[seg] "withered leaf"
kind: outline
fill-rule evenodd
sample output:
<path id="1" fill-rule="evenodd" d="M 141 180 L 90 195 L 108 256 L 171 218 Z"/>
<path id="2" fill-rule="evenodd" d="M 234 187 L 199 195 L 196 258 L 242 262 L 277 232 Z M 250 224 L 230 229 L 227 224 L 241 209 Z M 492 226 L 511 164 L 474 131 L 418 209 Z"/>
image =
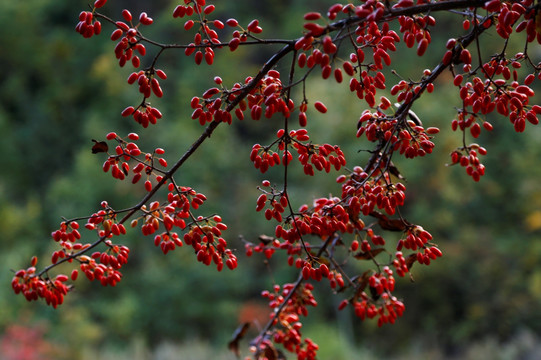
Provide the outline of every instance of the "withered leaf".
<path id="1" fill-rule="evenodd" d="M 387 218 L 387 216 L 382 213 L 378 211 L 374 210 L 369 213 L 369 215 L 378 219 L 384 218 L 383 219 Z"/>
<path id="2" fill-rule="evenodd" d="M 275 240 L 275 238 L 267 235 L 259 235 L 259 240 L 265 245 L 267 245 Z"/>
<path id="3" fill-rule="evenodd" d="M 367 260 L 371 259 L 376 256 L 383 251 L 384 251 L 384 248 L 378 248 L 365 252 L 360 252 L 356 254 L 354 254 L 354 257 L 359 260 Z"/>
<path id="4" fill-rule="evenodd" d="M 356 284 L 356 288 L 355 299 L 357 299 L 362 296 L 362 293 L 368 284 L 368 282 L 372 272 L 370 270 L 366 270 L 361 276 L 359 276 L 352 278 L 352 281 Z"/>
<path id="5" fill-rule="evenodd" d="M 250 323 L 249 322 L 245 322 L 238 327 L 237 328 L 233 334 L 233 338 L 228 344 L 228 348 L 238 357 L 240 357 L 239 344 L 240 341 L 244 336 L 250 325 Z"/>
<path id="6" fill-rule="evenodd" d="M 406 180 L 404 176 L 403 177 L 399 170 L 393 162 L 385 155 L 385 156 L 380 152 L 379 151 L 378 155 L 380 158 L 380 166 L 382 170 L 385 169 L 392 175 L 401 180 Z"/>
<path id="7" fill-rule="evenodd" d="M 92 147 L 92 153 L 94 154 L 108 151 L 108 146 L 106 142 L 102 141 L 98 141 L 94 139 L 91 140 L 95 143 Z"/>
<path id="8" fill-rule="evenodd" d="M 271 360 L 276 360 L 278 359 L 277 355 L 278 355 L 275 349 L 270 347 L 271 346 L 267 346 L 264 351 L 264 355 L 266 359 Z"/>
<path id="9" fill-rule="evenodd" d="M 417 260 L 417 258 L 416 254 L 411 254 L 406 258 L 405 262 L 408 269 L 408 270 L 411 269 L 411 268 L 416 260 Z"/>
<path id="10" fill-rule="evenodd" d="M 283 352 L 273 347 L 269 346 L 271 344 L 269 344 L 265 347 L 264 352 L 264 357 L 269 360 L 286 360 L 286 358 Z"/>
<path id="11" fill-rule="evenodd" d="M 411 225 L 410 223 L 405 220 L 401 219 L 390 219 L 384 214 L 380 212 L 376 211 L 372 211 L 369 215 L 374 217 L 378 219 L 378 223 L 380 227 L 384 230 L 393 231 L 404 231 L 407 227 Z"/>
<path id="12" fill-rule="evenodd" d="M 395 166 L 393 162 L 391 161 L 389 164 L 388 169 L 389 173 L 401 180 L 405 180 L 405 177 L 400 173 L 399 169 Z"/>
<path id="13" fill-rule="evenodd" d="M 378 293 L 376 289 L 372 287 L 369 287 L 370 293 L 373 300 L 376 301 L 380 298 L 381 295 L 379 294 Z"/>

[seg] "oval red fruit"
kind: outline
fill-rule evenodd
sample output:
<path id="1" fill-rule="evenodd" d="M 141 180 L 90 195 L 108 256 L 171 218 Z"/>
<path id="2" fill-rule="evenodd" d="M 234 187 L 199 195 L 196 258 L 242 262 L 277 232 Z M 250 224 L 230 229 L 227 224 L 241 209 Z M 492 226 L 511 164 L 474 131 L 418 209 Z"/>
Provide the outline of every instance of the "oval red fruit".
<path id="1" fill-rule="evenodd" d="M 132 15 L 129 10 L 125 9 L 123 10 L 122 11 L 122 15 L 125 20 L 125 21 L 130 22 L 132 21 Z"/>
<path id="2" fill-rule="evenodd" d="M 122 111 L 121 116 L 126 117 L 132 115 L 134 111 L 134 107 L 132 106 L 130 106 L 126 108 Z"/>
<path id="3" fill-rule="evenodd" d="M 419 56 L 423 56 L 427 48 L 429 43 L 427 39 L 425 38 L 423 38 L 419 43 L 417 49 L 417 55 Z"/>
<path id="4" fill-rule="evenodd" d="M 78 277 L 78 270 L 76 269 L 74 269 L 71 274 L 71 276 L 70 276 L 72 281 L 75 281 Z"/>
<path id="5" fill-rule="evenodd" d="M 94 7 L 96 8 L 100 8 L 106 4 L 107 0 L 96 0 L 94 3 Z"/>
<path id="6" fill-rule="evenodd" d="M 149 192 L 152 190 L 152 184 L 150 180 L 146 180 L 144 184 L 146 190 Z"/>
<path id="7" fill-rule="evenodd" d="M 322 102 L 318 101 L 317 100 L 314 104 L 315 109 L 322 113 L 326 113 L 327 112 L 327 108 Z"/>

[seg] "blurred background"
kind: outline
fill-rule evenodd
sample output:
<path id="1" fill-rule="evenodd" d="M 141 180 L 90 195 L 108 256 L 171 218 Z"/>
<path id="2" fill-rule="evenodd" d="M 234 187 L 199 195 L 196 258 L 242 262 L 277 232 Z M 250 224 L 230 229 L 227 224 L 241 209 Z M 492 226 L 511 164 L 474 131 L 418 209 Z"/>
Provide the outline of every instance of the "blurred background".
<path id="1" fill-rule="evenodd" d="M 166 157 L 171 164 L 203 130 L 197 122 L 190 119 L 189 99 L 212 86 L 212 77 L 220 75 L 228 86 L 258 72 L 259 67 L 277 48 L 241 48 L 232 55 L 227 49 L 217 53 L 214 66 L 197 66 L 181 52 L 166 52 L 159 63 L 170 77 L 161 83 L 167 96 L 151 102 L 165 114 L 158 125 L 143 131 L 136 123 L 119 115 L 123 108 L 141 101 L 136 89 L 125 82 L 132 68 L 119 69 L 113 53 L 114 43 L 109 40 L 110 26 L 105 25 L 103 35 L 86 40 L 74 31 L 79 11 L 89 9 L 86 1 L 25 0 L 0 2 L 0 134 L 0 264 L 0 352 L 2 359 L 235 359 L 226 347 L 236 327 L 244 320 L 265 320 L 267 311 L 260 292 L 278 282 L 293 281 L 296 273 L 276 265 L 284 262 L 279 254 L 267 267 L 260 257 L 245 258 L 239 235 L 254 241 L 259 234 L 272 233 L 274 226 L 253 212 L 258 185 L 264 177 L 279 182 L 282 176 L 277 169 L 263 176 L 251 165 L 248 154 L 254 142 L 269 143 L 281 122 L 247 120 L 218 128 L 209 142 L 183 167 L 176 180 L 206 194 L 209 200 L 202 210 L 204 214 L 220 213 L 229 227 L 227 239 L 239 256 L 239 269 L 220 273 L 199 264 L 186 246 L 165 256 L 136 230 L 124 238 L 132 253 L 121 283 L 113 290 L 81 279 L 57 311 L 40 302 L 29 303 L 11 291 L 12 270 L 27 267 L 31 256 L 38 253 L 42 266 L 55 247 L 49 236 L 63 217 L 85 216 L 95 211 L 105 198 L 115 210 L 133 205 L 143 193 L 142 188 L 115 181 L 100 170 L 105 157 L 91 154 L 92 139 L 104 139 L 108 131 L 140 133 L 140 147 L 150 151 L 156 145 L 166 148 Z M 450 151 L 461 144 L 461 134 L 450 131 L 450 124 L 460 103 L 450 75 L 440 77 L 435 92 L 417 103 L 413 109 L 427 126 L 440 126 L 434 153 L 420 160 L 395 160 L 407 180 L 406 219 L 427 227 L 445 254 L 429 267 L 413 266 L 414 284 L 408 279 L 398 279 L 396 295 L 404 300 L 407 311 L 396 325 L 377 328 L 375 322 L 362 322 L 348 311 L 336 312 L 340 297 L 330 295 L 325 285 L 314 290 L 320 304 L 305 322 L 303 333 L 320 345 L 320 359 L 535 359 L 541 350 L 541 166 L 541 129 L 528 124 L 526 133 L 516 134 L 508 120 L 495 116 L 489 118 L 495 130 L 476 140 L 489 150 L 483 161 L 488 173 L 476 184 L 460 168 L 446 166 Z M 314 76 L 307 95 L 311 101 L 322 100 L 330 110 L 324 117 L 312 112 L 307 126 L 315 142 L 341 144 L 350 165 L 363 164 L 370 146 L 355 137 L 356 123 L 365 105 L 332 81 L 323 81 Z M 223 20 L 235 16 L 243 25 L 257 16 L 264 29 L 263 38 L 292 38 L 302 30 L 302 14 L 309 10 L 325 12 L 331 1 L 240 0 L 217 3 L 216 17 Z M 116 20 L 125 6 L 136 16 L 145 10 L 156 22 L 143 30 L 146 36 L 165 43 L 186 43 L 192 41 L 182 28 L 184 21 L 172 18 L 175 1 L 110 1 L 103 11 Z M 455 28 L 457 36 L 463 33 L 460 15 L 442 16 L 427 55 L 420 60 L 412 49 L 403 53 L 391 65 L 405 78 L 417 79 L 423 68 L 431 68 L 442 58 L 442 46 Z M 320 195 L 340 191 L 334 181 L 338 172 L 307 179 L 296 171 L 289 186 L 297 195 L 295 207 Z M 490 33 L 482 40 L 488 54 L 499 52 L 498 37 Z M 524 44 L 510 42 L 507 52 L 518 51 Z M 147 62 L 156 52 L 149 46 Z M 537 43 L 530 50 L 540 55 Z M 277 69 L 287 72 L 288 62 Z"/>

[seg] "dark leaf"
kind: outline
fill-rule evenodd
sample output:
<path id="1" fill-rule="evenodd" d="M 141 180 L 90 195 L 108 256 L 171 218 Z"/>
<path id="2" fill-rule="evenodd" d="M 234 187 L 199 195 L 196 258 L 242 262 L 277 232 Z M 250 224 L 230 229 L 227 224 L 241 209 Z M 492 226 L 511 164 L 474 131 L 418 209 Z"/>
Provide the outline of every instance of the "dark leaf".
<path id="1" fill-rule="evenodd" d="M 106 142 L 102 141 L 98 142 L 98 141 L 93 139 L 91 140 L 95 143 L 92 148 L 92 153 L 94 154 L 108 151 L 108 146 Z"/>
<path id="2" fill-rule="evenodd" d="M 259 349 L 255 354 L 255 358 L 257 359 L 276 360 L 287 360 L 287 359 L 283 352 L 278 349 L 275 348 L 273 343 L 269 342 L 268 341 L 263 349 Z"/>
<path id="3" fill-rule="evenodd" d="M 267 245 L 275 240 L 275 238 L 270 236 L 265 235 L 261 235 L 258 237 L 261 242 L 265 245 Z"/>
<path id="4" fill-rule="evenodd" d="M 266 359 L 271 360 L 276 360 L 278 359 L 277 355 L 278 355 L 276 350 L 275 349 L 270 347 L 271 346 L 267 346 L 264 351 L 264 355 Z"/>
<path id="5" fill-rule="evenodd" d="M 372 299 L 375 301 L 377 301 L 380 297 L 382 295 L 378 294 L 378 293 L 376 289 L 372 287 L 369 287 L 369 288 L 371 295 Z"/>
<path id="6" fill-rule="evenodd" d="M 381 152 L 377 154 L 379 155 L 381 160 L 380 162 L 380 166 L 382 170 L 386 170 L 392 175 L 401 180 L 406 180 L 404 176 L 403 177 L 399 170 L 393 162 L 385 155 L 385 157 Z"/>
<path id="7" fill-rule="evenodd" d="M 367 270 L 360 276 L 359 276 L 352 278 L 352 280 L 356 285 L 356 291 L 355 298 L 358 298 L 362 296 L 362 293 L 368 284 L 369 279 L 372 273 L 372 271 L 371 270 Z"/>
<path id="8" fill-rule="evenodd" d="M 269 346 L 272 344 L 267 344 L 267 345 L 264 350 L 264 358 L 265 358 L 269 360 L 286 360 L 286 358 L 283 352 L 277 349 L 272 346 Z"/>
<path id="9" fill-rule="evenodd" d="M 284 354 L 281 350 L 277 349 L 279 350 L 276 350 L 277 354 L 278 355 L 277 360 L 287 360 L 286 356 Z"/>
<path id="10" fill-rule="evenodd" d="M 375 248 L 377 249 L 373 249 L 367 252 L 360 252 L 356 254 L 354 254 L 354 257 L 359 260 L 367 260 L 371 259 L 376 256 L 380 253 L 384 251 L 384 248 Z"/>
<path id="11" fill-rule="evenodd" d="M 229 342 L 228 346 L 229 350 L 230 350 L 238 357 L 240 356 L 239 345 L 240 340 L 243 338 L 250 325 L 250 323 L 246 322 L 239 326 L 235 331 L 233 335 L 233 339 Z"/>
<path id="12" fill-rule="evenodd" d="M 404 231 L 407 227 L 411 225 L 410 223 L 405 220 L 401 219 L 390 219 L 384 214 L 380 212 L 376 211 L 372 211 L 369 215 L 374 217 L 378 219 L 378 223 L 382 229 L 390 231 Z"/>
<path id="13" fill-rule="evenodd" d="M 393 162 L 391 161 L 389 164 L 388 169 L 389 173 L 401 180 L 405 180 L 405 177 L 400 173 L 399 169 L 395 166 Z"/>
<path id="14" fill-rule="evenodd" d="M 411 270 L 411 268 L 416 260 L 417 260 L 417 258 L 416 254 L 410 254 L 406 259 L 406 265 L 409 271 L 410 268 Z"/>

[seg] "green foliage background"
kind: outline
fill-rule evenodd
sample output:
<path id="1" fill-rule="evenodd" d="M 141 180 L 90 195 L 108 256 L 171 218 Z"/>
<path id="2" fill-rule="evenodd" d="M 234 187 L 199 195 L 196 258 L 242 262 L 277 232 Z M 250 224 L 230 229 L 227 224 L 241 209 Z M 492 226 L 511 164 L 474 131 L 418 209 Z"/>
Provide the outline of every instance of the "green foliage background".
<path id="1" fill-rule="evenodd" d="M 263 178 L 281 181 L 281 174 L 275 170 L 263 177 L 251 166 L 248 156 L 252 143 L 271 140 L 280 125 L 273 120 L 237 122 L 220 128 L 180 172 L 179 183 L 192 185 L 210 199 L 204 213 L 220 213 L 230 228 L 227 239 L 239 252 L 239 269 L 219 274 L 199 264 L 186 247 L 165 256 L 136 230 L 123 240 L 133 251 L 122 282 L 114 290 L 81 280 L 60 309 L 54 310 L 41 303 L 28 303 L 10 290 L 12 270 L 27 266 L 31 255 L 40 254 L 42 265 L 55 246 L 48 236 L 63 217 L 83 216 L 96 210 L 104 198 L 116 209 L 131 206 L 144 192 L 137 187 L 117 182 L 100 170 L 103 157 L 91 154 L 92 138 L 103 139 L 109 130 L 124 134 L 134 130 L 141 135 L 141 147 L 158 145 L 166 149 L 170 163 L 187 148 L 203 129 L 190 118 L 189 99 L 211 85 L 213 76 L 220 75 L 228 85 L 252 75 L 276 48 L 227 50 L 217 54 L 214 67 L 196 66 L 181 53 L 168 52 L 162 60 L 169 77 L 163 84 L 166 97 L 153 103 L 165 114 L 159 125 L 144 131 L 134 123 L 119 116 L 123 107 L 139 102 L 139 94 L 124 82 L 132 69 L 119 69 L 113 54 L 114 45 L 108 38 L 109 26 L 101 36 L 86 40 L 73 31 L 78 13 L 87 6 L 85 1 L 27 0 L 23 2 L 0 1 L 0 67 L 3 71 L 0 87 L 0 264 L 0 334 L 9 342 L 14 324 L 41 329 L 42 340 L 53 345 L 55 358 L 78 359 L 124 356 L 147 358 L 160 352 L 180 355 L 179 344 L 191 343 L 191 356 L 233 358 L 225 347 L 239 320 L 238 313 L 248 305 L 263 304 L 258 293 L 278 281 L 294 280 L 294 271 L 279 268 L 280 258 L 266 266 L 260 257 L 245 258 L 239 234 L 252 241 L 260 234 L 272 232 L 272 227 L 258 214 L 253 214 L 258 185 Z M 316 288 L 321 307 L 314 309 L 303 331 L 321 346 L 321 359 L 369 358 L 374 355 L 447 357 L 492 352 L 503 358 L 531 351 L 541 333 L 541 243 L 540 130 L 529 125 L 525 134 L 516 134 L 506 119 L 490 117 L 495 129 L 492 134 L 483 134 L 478 141 L 488 148 L 486 176 L 477 185 L 459 168 L 445 166 L 450 151 L 461 143 L 461 135 L 449 131 L 457 93 L 447 77 L 414 109 L 426 124 L 441 127 L 434 153 L 424 159 L 396 161 L 407 179 L 408 199 L 404 213 L 409 220 L 426 226 L 446 255 L 429 267 L 413 267 L 414 283 L 401 278 L 396 294 L 405 300 L 407 311 L 398 324 L 379 329 L 371 322 L 362 323 L 350 313 L 334 311 L 340 299 L 331 295 L 323 286 Z M 364 104 L 332 82 L 313 79 L 308 94 L 310 100 L 322 99 L 329 107 L 328 115 L 311 114 L 309 126 L 313 141 L 342 144 L 350 165 L 361 164 L 369 145 L 355 138 L 356 123 Z M 223 20 L 233 16 L 243 23 L 257 15 L 268 37 L 292 38 L 302 30 L 299 20 L 306 9 L 325 11 L 330 1 L 232 1 L 220 3 L 216 15 Z M 144 32 L 163 42 L 190 42 L 181 22 L 170 17 L 174 2 L 110 1 L 105 10 L 114 18 L 128 5 L 133 14 L 146 10 L 157 22 Z M 430 68 L 442 57 L 438 44 L 450 35 L 435 29 L 430 54 L 421 60 L 407 49 L 393 65 L 405 77 L 417 77 L 423 67 Z M 296 206 L 323 193 L 339 191 L 334 174 L 306 179 L 298 170 L 289 187 L 297 193 Z M 442 22 L 448 27 L 459 28 L 462 19 L 455 15 Z M 497 37 L 488 35 L 485 40 L 497 46 Z"/>

